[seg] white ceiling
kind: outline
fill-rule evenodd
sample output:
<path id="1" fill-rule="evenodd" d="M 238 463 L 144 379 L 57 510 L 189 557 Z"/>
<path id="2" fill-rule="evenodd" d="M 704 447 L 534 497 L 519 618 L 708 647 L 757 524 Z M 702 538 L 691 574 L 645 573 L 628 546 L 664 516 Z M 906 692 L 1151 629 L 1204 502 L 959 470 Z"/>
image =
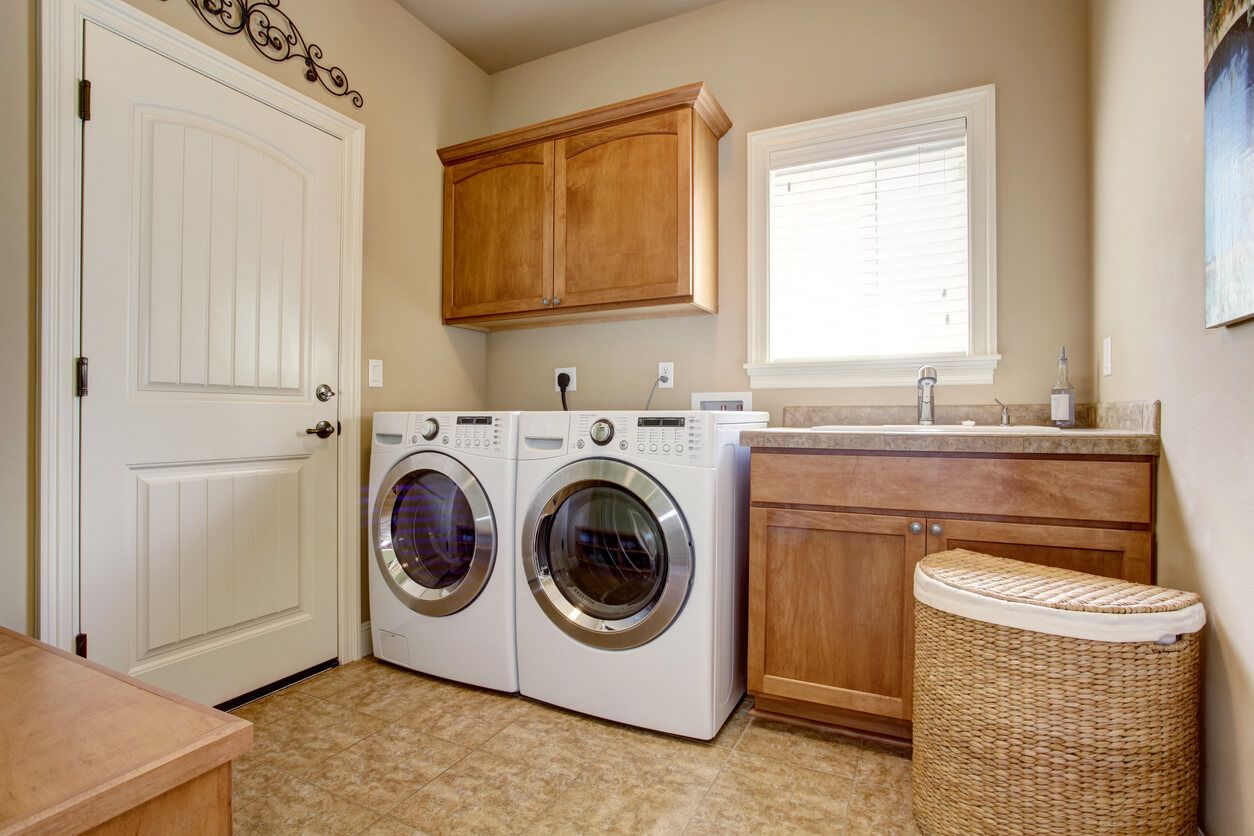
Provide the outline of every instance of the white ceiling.
<path id="1" fill-rule="evenodd" d="M 582 44 L 711 4 L 719 0 L 397 0 L 401 5 L 486 71 L 492 73 Z"/>

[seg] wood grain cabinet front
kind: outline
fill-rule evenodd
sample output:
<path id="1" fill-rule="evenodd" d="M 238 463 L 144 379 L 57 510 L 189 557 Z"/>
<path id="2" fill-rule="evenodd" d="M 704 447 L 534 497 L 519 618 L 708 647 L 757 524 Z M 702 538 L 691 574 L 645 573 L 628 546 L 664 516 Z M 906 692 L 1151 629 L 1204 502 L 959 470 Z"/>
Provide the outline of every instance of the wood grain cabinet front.
<path id="1" fill-rule="evenodd" d="M 703 84 L 695 84 L 439 150 L 445 165 L 443 314 L 445 323 L 486 330 L 630 316 L 712 312 L 717 310 L 717 144 L 731 123 Z"/>
<path id="2" fill-rule="evenodd" d="M 753 450 L 750 492 L 748 685 L 759 710 L 836 724 L 875 734 L 909 738 L 912 707 L 914 568 L 926 554 L 958 548 L 1145 583 L 1153 582 L 1153 458 L 1012 457 L 793 452 Z"/>
<path id="3" fill-rule="evenodd" d="M 443 311 L 445 319 L 506 314 L 537 309 L 552 292 L 553 154 L 552 141 L 480 158 L 446 168 L 444 191 L 444 274 Z"/>
<path id="4" fill-rule="evenodd" d="M 897 719 L 910 718 L 911 666 L 913 639 L 913 571 L 926 549 L 923 520 L 894 516 L 757 508 L 751 510 L 750 625 L 749 689 L 758 694 Z"/>

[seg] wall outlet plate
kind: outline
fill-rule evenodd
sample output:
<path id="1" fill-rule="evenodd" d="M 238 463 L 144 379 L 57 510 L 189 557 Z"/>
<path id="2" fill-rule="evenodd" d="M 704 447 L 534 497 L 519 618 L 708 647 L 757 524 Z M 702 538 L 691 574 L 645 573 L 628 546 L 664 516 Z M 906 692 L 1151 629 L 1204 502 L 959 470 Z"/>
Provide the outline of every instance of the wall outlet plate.
<path id="1" fill-rule="evenodd" d="M 752 411 L 752 392 L 694 392 L 691 397 L 691 409 L 705 411 Z"/>
<path id="2" fill-rule="evenodd" d="M 368 388 L 381 388 L 383 385 L 383 361 L 380 359 L 368 359 Z"/>
<path id="3" fill-rule="evenodd" d="M 1102 342 L 1102 375 L 1108 377 L 1112 375 L 1112 337 L 1105 337 Z"/>
<path id="4" fill-rule="evenodd" d="M 554 369 L 554 392 L 560 392 L 561 390 L 557 381 L 558 375 L 564 372 L 570 376 L 570 383 L 567 388 L 567 392 L 571 392 L 576 391 L 577 387 L 576 367 L 563 367 Z"/>
<path id="5" fill-rule="evenodd" d="M 663 361 L 658 363 L 658 380 L 659 378 L 658 388 L 663 389 L 669 389 L 674 388 L 674 361 Z M 666 380 L 661 380 L 664 376 Z"/>

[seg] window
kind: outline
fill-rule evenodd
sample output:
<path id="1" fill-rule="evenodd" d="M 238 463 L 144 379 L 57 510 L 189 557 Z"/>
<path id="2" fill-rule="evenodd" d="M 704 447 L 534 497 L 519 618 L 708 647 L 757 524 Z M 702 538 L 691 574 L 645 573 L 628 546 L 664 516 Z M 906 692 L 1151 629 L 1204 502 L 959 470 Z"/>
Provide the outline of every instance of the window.
<path id="1" fill-rule="evenodd" d="M 749 135 L 750 269 L 749 375 L 754 388 L 900 385 L 913 383 L 920 364 L 936 365 L 947 383 L 991 383 L 998 358 L 995 348 L 994 88 L 987 87 L 755 133 Z"/>

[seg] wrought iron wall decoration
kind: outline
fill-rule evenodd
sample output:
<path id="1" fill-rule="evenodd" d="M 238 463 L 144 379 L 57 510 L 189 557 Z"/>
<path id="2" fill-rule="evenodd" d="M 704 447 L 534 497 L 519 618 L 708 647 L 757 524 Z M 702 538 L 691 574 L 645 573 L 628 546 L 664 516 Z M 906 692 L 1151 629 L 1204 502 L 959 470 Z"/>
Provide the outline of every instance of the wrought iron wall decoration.
<path id="1" fill-rule="evenodd" d="M 305 64 L 304 76 L 308 81 L 317 83 L 334 96 L 348 97 L 355 107 L 362 108 L 364 101 L 362 94 L 349 86 L 346 74 L 341 67 L 324 63 L 323 51 L 317 44 L 307 42 L 289 15 L 279 8 L 281 0 L 186 0 L 214 30 L 229 35 L 246 34 L 250 42 L 261 55 L 272 61 L 279 62 L 298 60 Z"/>

